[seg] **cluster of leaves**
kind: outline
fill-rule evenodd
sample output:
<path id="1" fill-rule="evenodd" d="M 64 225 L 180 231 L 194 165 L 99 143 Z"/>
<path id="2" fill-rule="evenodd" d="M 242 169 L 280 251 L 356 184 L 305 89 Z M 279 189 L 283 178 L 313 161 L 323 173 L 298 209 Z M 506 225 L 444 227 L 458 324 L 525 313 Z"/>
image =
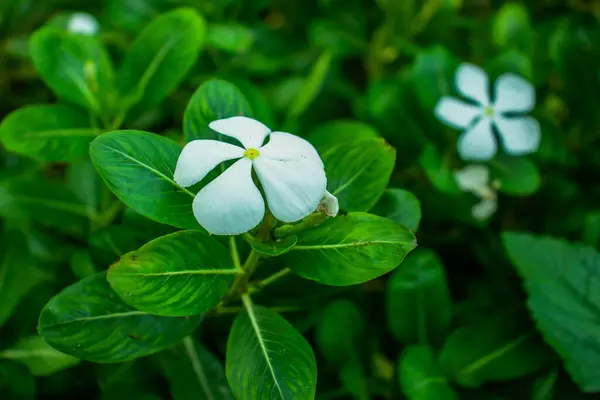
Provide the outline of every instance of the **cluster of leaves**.
<path id="1" fill-rule="evenodd" d="M 599 138 L 600 49 L 600 11 L 593 2 L 545 0 L 527 6 L 519 2 L 452 0 L 321 0 L 280 2 L 229 0 L 106 0 L 92 4 L 77 0 L 18 0 L 0 3 L 0 143 L 0 249 L 0 396 L 9 399 L 84 392 L 101 398 L 312 399 L 572 399 L 592 397 L 600 390 L 600 301 L 594 292 L 600 276 L 600 216 L 597 207 L 600 197 L 589 177 L 599 169 L 594 146 Z M 193 218 L 192 197 L 212 176 L 187 190 L 172 181 L 177 157 L 186 141 L 217 137 L 207 126 L 212 120 L 236 115 L 254 116 L 272 128 L 302 135 L 316 147 L 325 163 L 329 191 L 339 198 L 341 214 L 331 220 L 316 212 L 297 225 L 277 225 L 268 218 L 256 232 L 234 238 L 208 236 Z M 441 96 L 455 94 L 454 71 L 462 60 L 483 66 L 492 78 L 506 72 L 517 73 L 534 83 L 539 100 L 534 114 L 542 126 L 542 146 L 534 156 L 515 158 L 500 154 L 489 164 L 502 192 L 499 210 L 487 224 L 473 219 L 469 210 L 478 199 L 458 190 L 452 171 L 463 166 L 456 153 L 457 134 L 437 121 L 432 111 Z M 84 34 L 69 30 L 74 11 L 87 11 L 99 19 L 99 32 Z"/>

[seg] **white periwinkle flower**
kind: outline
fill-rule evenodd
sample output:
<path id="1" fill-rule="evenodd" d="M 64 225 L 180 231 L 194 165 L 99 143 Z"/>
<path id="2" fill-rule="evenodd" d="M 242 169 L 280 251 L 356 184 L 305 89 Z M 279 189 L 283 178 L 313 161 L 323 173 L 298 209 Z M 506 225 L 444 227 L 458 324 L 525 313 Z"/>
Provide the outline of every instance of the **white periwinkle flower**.
<path id="1" fill-rule="evenodd" d="M 326 192 L 326 177 L 323 163 L 314 147 L 307 141 L 290 133 L 272 132 L 263 123 L 250 118 L 237 116 L 210 122 L 209 127 L 218 133 L 237 139 L 244 147 L 214 140 L 194 140 L 186 145 L 179 157 L 174 174 L 174 179 L 181 187 L 189 187 L 200 181 L 220 163 L 230 160 L 238 160 L 198 193 L 193 202 L 193 212 L 199 223 L 210 233 L 221 235 L 236 235 L 249 231 L 261 222 L 265 213 L 265 202 L 252 177 L 253 168 L 265 193 L 269 209 L 278 220 L 288 223 L 295 222 L 315 211 Z M 269 142 L 262 145 L 268 136 Z"/>
<path id="2" fill-rule="evenodd" d="M 480 68 L 474 65 L 466 63 L 457 68 L 455 79 L 459 93 L 476 103 L 475 105 L 447 96 L 440 99 L 435 109 L 435 113 L 440 120 L 457 129 L 465 129 L 464 133 L 458 138 L 458 152 L 462 159 L 469 160 L 487 160 L 493 157 L 497 151 L 497 143 L 492 130 L 492 124 L 496 127 L 506 153 L 517 156 L 532 153 L 538 149 L 541 137 L 539 123 L 534 117 L 522 115 L 531 111 L 535 104 L 535 91 L 532 85 L 524 79 L 512 73 L 505 73 L 498 78 L 495 83 L 495 100 L 491 101 L 489 95 L 489 83 L 487 74 Z"/>
<path id="3" fill-rule="evenodd" d="M 69 20 L 67 29 L 71 32 L 85 35 L 92 36 L 96 34 L 99 30 L 99 25 L 96 19 L 92 15 L 82 12 L 77 12 L 72 14 L 71 18 Z"/>
<path id="4" fill-rule="evenodd" d="M 459 188 L 463 191 L 472 193 L 482 200 L 473 206 L 471 212 L 474 219 L 481 220 L 487 220 L 497 209 L 497 197 L 495 189 L 490 183 L 490 176 L 489 169 L 483 165 L 468 165 L 462 169 L 454 172 L 454 178 Z"/>

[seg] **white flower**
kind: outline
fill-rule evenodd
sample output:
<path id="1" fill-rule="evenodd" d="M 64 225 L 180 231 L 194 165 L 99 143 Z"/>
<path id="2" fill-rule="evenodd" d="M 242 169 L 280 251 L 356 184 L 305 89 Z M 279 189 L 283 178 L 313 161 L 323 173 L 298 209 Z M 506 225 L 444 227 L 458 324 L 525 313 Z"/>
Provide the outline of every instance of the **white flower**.
<path id="1" fill-rule="evenodd" d="M 497 197 L 495 189 L 490 183 L 490 177 L 489 170 L 486 166 L 480 165 L 468 165 L 462 169 L 454 172 L 454 178 L 459 188 L 463 191 L 472 193 L 482 200 L 473 206 L 471 212 L 474 219 L 481 220 L 487 220 L 497 209 Z"/>
<path id="2" fill-rule="evenodd" d="M 96 34 L 99 30 L 99 25 L 96 19 L 92 15 L 82 12 L 77 12 L 72 14 L 71 18 L 69 20 L 67 29 L 71 32 L 85 35 L 92 36 Z"/>
<path id="3" fill-rule="evenodd" d="M 250 118 L 238 116 L 210 122 L 209 127 L 219 133 L 237 139 L 245 148 L 214 140 L 197 140 L 189 142 L 180 154 L 174 174 L 174 179 L 181 187 L 189 187 L 200 181 L 218 165 L 225 161 L 239 159 L 235 163 L 202 189 L 193 200 L 193 212 L 198 221 L 209 233 L 221 235 L 236 235 L 249 231 L 261 222 L 265 213 L 265 205 L 262 195 L 252 179 L 253 168 L 264 191 L 270 211 L 278 220 L 289 223 L 297 221 L 315 211 L 326 191 L 326 179 L 323 163 L 314 147 L 307 141 L 291 134 L 282 132 L 272 132 L 260 122 Z M 268 136 L 269 142 L 262 145 Z"/>
<path id="4" fill-rule="evenodd" d="M 329 217 L 334 217 L 338 215 L 339 209 L 339 202 L 337 198 L 333 195 L 327 191 L 326 191 L 318 206 L 317 210 L 322 211 Z"/>
<path id="5" fill-rule="evenodd" d="M 540 124 L 534 117 L 521 115 L 532 110 L 535 104 L 535 91 L 532 85 L 521 77 L 511 73 L 502 74 L 495 82 L 495 101 L 490 101 L 488 89 L 489 84 L 488 77 L 482 69 L 474 65 L 465 63 L 458 68 L 455 78 L 458 91 L 463 95 L 476 103 L 476 106 L 451 97 L 442 97 L 436 106 L 435 113 L 438 118 L 447 124 L 458 129 L 467 129 L 458 139 L 458 153 L 464 160 L 487 160 L 493 157 L 497 151 L 497 144 L 492 129 L 492 124 L 496 127 L 506 153 L 517 156 L 534 152 L 538 149 L 540 141 Z"/>

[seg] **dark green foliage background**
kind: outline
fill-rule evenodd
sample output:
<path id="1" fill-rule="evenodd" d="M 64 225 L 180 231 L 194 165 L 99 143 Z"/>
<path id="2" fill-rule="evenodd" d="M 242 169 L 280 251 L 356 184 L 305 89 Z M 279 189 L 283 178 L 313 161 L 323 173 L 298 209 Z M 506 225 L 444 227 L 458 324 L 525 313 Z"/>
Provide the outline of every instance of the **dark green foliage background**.
<path id="1" fill-rule="evenodd" d="M 368 212 L 400 222 L 415 232 L 419 245 L 394 272 L 360 285 L 335 287 L 289 275 L 254 296 L 255 303 L 278 310 L 311 344 L 318 364 L 317 400 L 349 399 L 482 400 L 518 399 L 549 400 L 600 398 L 600 375 L 600 197 L 600 2 L 580 0 L 495 1 L 491 0 L 0 0 L 0 120 L 18 108 L 58 102 L 30 53 L 29 36 L 48 22 L 62 29 L 71 12 L 88 11 L 100 21 L 99 37 L 116 66 L 101 62 L 99 82 L 116 72 L 139 32 L 157 15 L 181 7 L 193 8 L 207 20 L 202 51 L 177 88 L 157 84 L 156 98 L 126 98 L 134 104 L 125 115 L 112 107 L 117 97 L 97 99 L 108 120 L 121 122 L 128 129 L 158 133 L 179 143 L 213 134 L 204 125 L 219 116 L 219 105 L 196 103 L 191 95 L 205 82 L 205 94 L 215 91 L 215 78 L 235 85 L 222 95 L 235 97 L 238 89 L 249 103 L 228 104 L 233 111 L 251 108 L 253 116 L 275 130 L 289 131 L 310 139 L 327 161 L 338 155 L 320 151 L 335 142 L 368 141 L 355 159 L 378 157 L 393 165 L 389 144 L 395 148 L 395 167 L 383 198 L 370 198 L 368 173 L 338 196 L 344 212 Z M 90 283 L 124 254 L 176 229 L 152 221 L 121 204 L 100 178 L 87 154 L 87 139 L 100 133 L 86 126 L 87 112 L 80 107 L 62 126 L 82 131 L 78 140 L 55 145 L 27 144 L 4 136 L 0 156 L 0 399 L 88 397 L 102 399 L 232 399 L 223 365 L 228 335 L 235 314 L 207 315 L 202 321 L 178 319 L 179 326 L 167 329 L 189 332 L 200 322 L 200 328 L 176 346 L 165 336 L 159 346 L 167 350 L 131 361 L 125 351 L 119 364 L 80 363 L 36 340 L 39 312 L 56 293 L 84 278 Z M 499 156 L 491 162 L 492 175 L 503 183 L 497 213 L 486 224 L 471 219 L 470 210 L 476 198 L 458 191 L 450 172 L 465 165 L 456 154 L 457 133 L 437 121 L 432 111 L 440 96 L 456 94 L 452 77 L 458 64 L 467 61 L 484 67 L 492 79 L 505 72 L 519 73 L 533 83 L 538 98 L 533 114 L 542 125 L 542 143 L 537 153 L 517 160 Z M 177 215 L 167 213 L 168 205 L 192 203 L 187 194 L 172 192 L 173 201 L 155 210 L 144 192 L 169 186 L 162 180 L 155 185 L 141 185 L 133 202 L 149 215 L 160 214 L 163 222 L 182 228 L 195 228 L 190 208 Z M 66 116 L 46 121 L 34 112 L 10 123 L 50 130 Z M 116 81 L 115 93 L 136 84 L 135 59 Z M 142 316 L 139 331 L 158 329 L 171 317 Z M 171 140 L 162 151 L 149 143 L 145 155 L 155 151 L 174 159 L 179 150 Z M 106 333 L 108 339 L 120 338 L 137 349 L 137 338 L 115 331 Z M 292 251 L 283 257 L 302 276 L 304 270 Z M 66 104 L 87 104 L 78 94 L 62 94 Z M 186 66 L 174 63 L 162 75 L 182 75 Z M 280 317 L 260 308 L 262 319 L 277 326 Z M 136 313 L 129 305 L 115 299 L 113 309 Z M 333 181 L 343 181 L 343 171 L 337 170 L 326 171 Z M 248 321 L 238 320 L 236 335 L 248 328 Z M 137 44 L 137 60 L 150 50 Z M 136 154 L 132 144 L 120 143 L 128 154 Z M 187 51 L 194 53 L 197 44 L 190 42 Z M 268 264 L 257 274 L 268 276 Z M 65 334 L 41 325 L 59 337 Z M 296 333 L 285 332 L 292 344 Z M 243 376 L 244 369 L 226 372 Z M 294 350 L 307 358 L 304 347 Z"/>

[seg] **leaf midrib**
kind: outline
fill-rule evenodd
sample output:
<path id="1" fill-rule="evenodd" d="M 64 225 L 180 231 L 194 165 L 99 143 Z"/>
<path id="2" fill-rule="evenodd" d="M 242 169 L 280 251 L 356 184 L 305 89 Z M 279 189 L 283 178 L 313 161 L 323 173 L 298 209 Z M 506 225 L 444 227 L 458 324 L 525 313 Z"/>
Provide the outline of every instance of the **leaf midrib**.
<path id="1" fill-rule="evenodd" d="M 210 387 L 209 383 L 201 363 L 198 357 L 193 339 L 188 336 L 183 339 L 184 347 L 192 365 L 192 368 L 195 374 L 199 381 L 201 387 L 208 400 L 214 400 L 215 398 Z"/>
<path id="2" fill-rule="evenodd" d="M 40 327 L 45 329 L 49 328 L 53 328 L 57 326 L 61 326 L 84 321 L 88 321 L 108 319 L 117 318 L 125 318 L 135 316 L 150 315 L 146 313 L 141 311 L 131 311 L 127 312 L 117 313 L 102 315 L 86 317 L 82 317 L 71 320 L 53 324 L 43 325 Z"/>
<path id="3" fill-rule="evenodd" d="M 367 163 L 355 174 L 345 183 L 336 189 L 336 190 L 331 194 L 335 196 L 346 189 L 349 186 L 369 167 L 378 159 L 374 158 Z"/>
<path id="4" fill-rule="evenodd" d="M 280 396 L 282 400 L 285 399 L 283 392 L 278 380 L 273 366 L 263 339 L 260 327 L 254 313 L 254 307 L 252 302 L 250 298 L 247 294 L 242 295 L 242 300 L 245 307 L 252 326 L 254 330 L 262 352 L 275 385 L 277 388 Z"/>
<path id="5" fill-rule="evenodd" d="M 0 358 L 15 360 L 19 359 L 36 358 L 44 357 L 47 358 L 65 358 L 65 354 L 59 352 L 53 349 L 48 349 L 41 348 L 37 349 L 10 349 L 0 352 Z"/>
<path id="6" fill-rule="evenodd" d="M 105 145 L 104 147 L 110 151 L 112 151 L 132 161 L 155 174 L 179 189 L 183 192 L 187 194 L 192 197 L 196 196 L 191 192 L 185 188 L 179 185 L 173 180 L 168 177 L 164 174 L 151 166 L 146 164 L 139 160 L 115 148 Z"/>
<path id="7" fill-rule="evenodd" d="M 292 251 L 299 250 L 307 250 L 330 249 L 342 248 L 353 247 L 358 247 L 376 244 L 383 244 L 402 245 L 404 242 L 382 241 L 364 241 L 360 242 L 342 243 L 337 244 L 321 245 L 298 245 L 292 248 Z"/>
<path id="8" fill-rule="evenodd" d="M 237 275 L 244 274 L 244 270 L 230 269 L 215 269 L 213 270 L 196 270 L 174 271 L 151 273 L 126 273 L 115 271 L 109 271 L 109 274 L 113 276 L 117 275 L 126 276 L 165 276 L 188 275 Z"/>

